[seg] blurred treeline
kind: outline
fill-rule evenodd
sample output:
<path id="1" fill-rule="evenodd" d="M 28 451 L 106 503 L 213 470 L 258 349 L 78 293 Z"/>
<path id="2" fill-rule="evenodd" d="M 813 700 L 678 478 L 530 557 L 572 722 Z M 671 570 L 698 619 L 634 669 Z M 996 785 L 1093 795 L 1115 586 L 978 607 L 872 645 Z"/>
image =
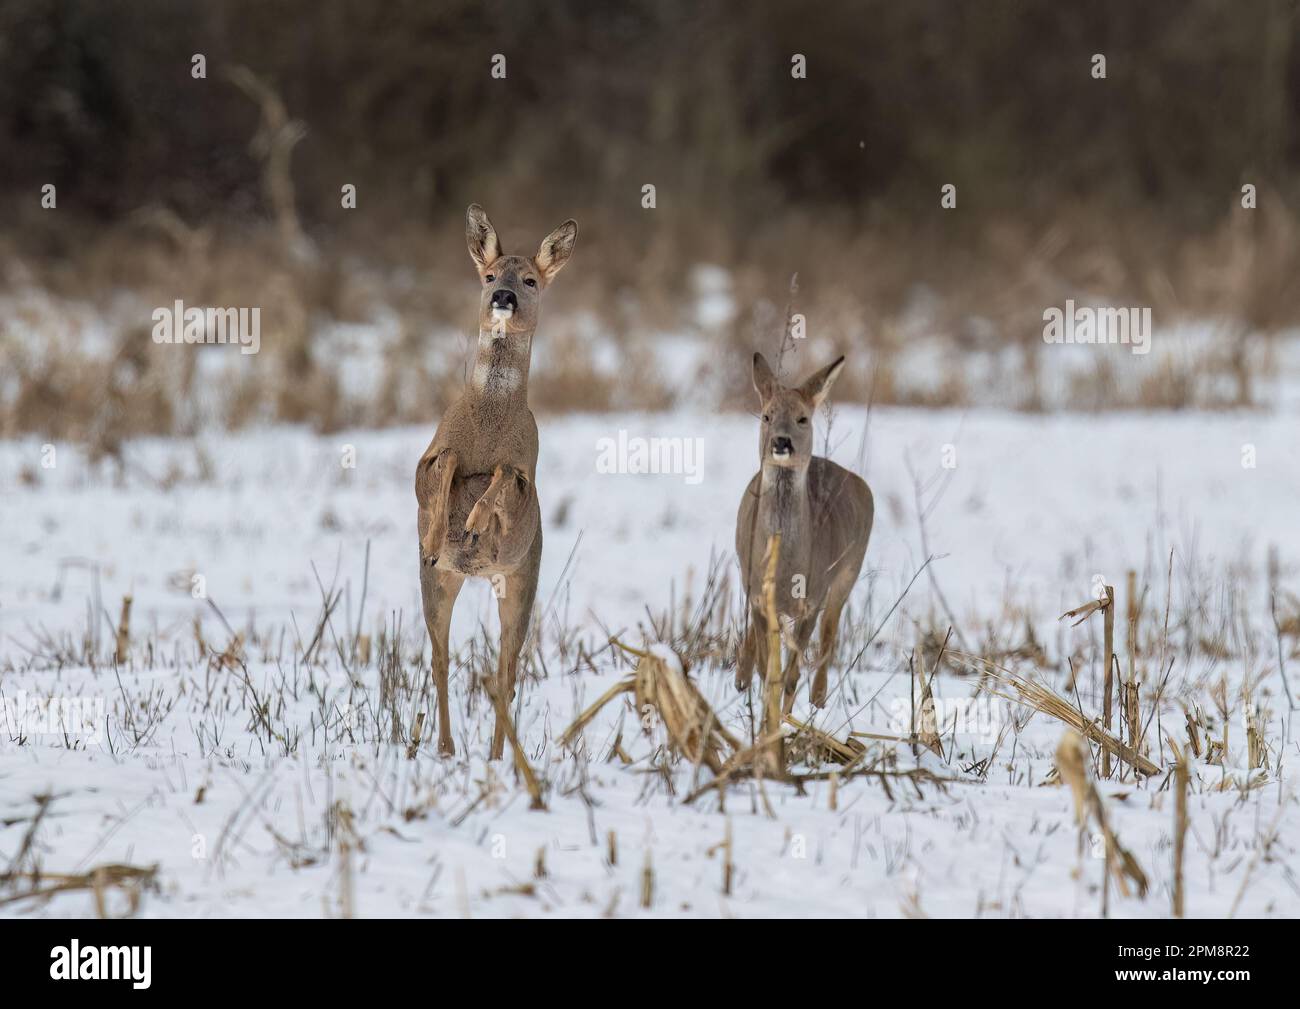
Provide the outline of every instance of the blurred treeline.
<path id="1" fill-rule="evenodd" d="M 1294 3 L 1284 0 L 1060 3 L 1055 0 L 824 0 L 812 6 L 781 0 L 637 0 L 609 5 L 570 0 L 414 0 L 384 3 L 307 0 L 7 0 L 0 8 L 0 182 L 11 197 L 52 180 L 69 206 L 107 220 L 159 200 L 189 221 L 255 211 L 259 198 L 257 168 L 246 152 L 257 114 L 243 94 L 221 81 L 222 67 L 244 64 L 270 83 L 310 133 L 294 155 L 301 214 L 311 227 L 336 226 L 340 179 L 359 185 L 370 220 L 431 222 L 490 187 L 551 216 L 577 205 L 637 207 L 642 181 L 656 182 L 666 214 L 707 212 L 738 243 L 781 213 L 828 209 L 857 216 L 935 206 L 940 182 L 955 182 L 970 210 L 1051 208 L 1080 197 L 1168 212 L 1189 228 L 1207 224 L 1242 178 L 1285 182 L 1300 164 L 1300 63 Z M 190 56 L 207 56 L 209 80 L 190 79 Z M 791 79 L 791 54 L 807 55 L 808 79 Z M 1107 81 L 1089 76 L 1094 52 L 1107 56 Z M 489 78 L 490 58 L 507 56 L 507 80 Z"/>
<path id="2" fill-rule="evenodd" d="M 305 219 L 324 228 L 337 219 L 339 178 L 352 179 L 385 221 L 432 220 L 487 187 L 528 186 L 527 199 L 555 208 L 577 203 L 635 205 L 642 178 L 657 182 L 666 211 L 706 208 L 738 243 L 781 210 L 820 208 L 867 214 L 877 203 L 933 205 L 940 180 L 958 182 L 971 209 L 1053 207 L 1081 195 L 1104 196 L 1119 207 L 1164 208 L 1189 227 L 1207 224 L 1240 177 L 1280 180 L 1300 165 L 1300 53 L 1295 46 L 1295 4 L 1284 0 L 1182 0 L 1134 2 L 824 0 L 820 3 L 647 0 L 605 5 L 576 0 L 412 0 L 381 4 L 324 0 L 8 0 L 0 9 L 0 180 L 10 195 L 52 180 L 73 207 L 110 219 L 157 199 L 188 220 L 253 211 L 258 175 L 246 152 L 256 114 L 240 93 L 220 81 L 223 66 L 244 64 L 275 86 L 290 113 L 310 127 L 293 168 Z M 1089 78 L 1089 57 L 1100 51 L 1109 60 L 1106 83 Z M 810 61 L 806 82 L 790 78 L 790 56 L 799 51 Z M 190 79 L 191 53 L 208 56 L 209 81 Z M 494 52 L 508 57 L 507 81 L 488 77 Z"/>
<path id="3" fill-rule="evenodd" d="M 348 283 L 356 261 L 418 278 L 407 290 L 378 292 L 401 310 L 460 325 L 470 284 L 460 222 L 467 202 L 483 202 L 512 246 L 532 241 L 567 216 L 579 217 L 583 235 L 560 310 L 591 309 L 620 336 L 635 328 L 626 305 L 658 327 L 679 326 L 694 264 L 713 262 L 733 270 L 740 313 L 732 334 L 738 343 L 753 339 L 757 298 L 782 306 L 791 273 L 800 273 L 799 306 L 827 321 L 835 342 L 869 339 L 886 349 L 921 283 L 940 293 L 943 307 L 929 323 L 955 340 L 1034 341 L 1042 307 L 1078 291 L 1163 309 L 1237 318 L 1243 330 L 1275 329 L 1297 316 L 1292 214 L 1300 165 L 1300 27 L 1293 0 L 978 0 L 746 0 L 638 0 L 611 4 L 561 0 L 211 0 L 3 0 L 0 10 L 0 182 L 7 207 L 0 251 L 53 290 L 93 297 L 99 285 L 246 304 L 259 294 L 215 290 L 213 285 L 252 283 L 284 249 L 285 213 L 319 257 L 309 278 L 293 267 L 303 322 L 296 366 L 309 359 L 313 315 L 364 316 Z M 278 114 L 303 126 L 302 140 L 286 147 L 278 181 L 266 125 Z M 1239 203 L 1242 184 L 1258 186 L 1259 211 L 1244 220 Z M 40 209 L 40 186 L 57 186 L 58 212 Z M 957 210 L 940 208 L 940 186 L 957 186 Z M 340 187 L 357 186 L 357 209 L 342 209 Z M 231 80 L 232 68 L 247 68 L 260 92 Z M 807 57 L 807 79 L 791 77 L 793 54 Z M 656 210 L 641 208 L 644 184 L 657 186 Z M 506 80 L 490 76 L 493 54 L 506 56 Z M 207 79 L 192 79 L 192 55 L 206 57 Z M 1092 77 L 1094 53 L 1106 56 L 1106 80 Z M 1252 268 L 1232 270 L 1244 248 Z"/>

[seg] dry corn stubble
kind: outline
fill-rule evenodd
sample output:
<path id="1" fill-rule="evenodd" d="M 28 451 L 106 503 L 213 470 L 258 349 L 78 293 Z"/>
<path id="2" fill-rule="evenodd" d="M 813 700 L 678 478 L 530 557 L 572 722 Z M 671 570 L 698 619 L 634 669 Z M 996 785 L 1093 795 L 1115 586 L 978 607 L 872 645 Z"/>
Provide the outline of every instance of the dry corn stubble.
<path id="1" fill-rule="evenodd" d="M 693 763 L 702 763 L 716 774 L 721 772 L 728 756 L 739 751 L 742 744 L 722 724 L 704 696 L 689 678 L 680 660 L 652 652 L 635 652 L 639 657 L 635 672 L 607 691 L 566 729 L 558 741 L 563 748 L 573 746 L 582 731 L 606 704 L 621 694 L 632 692 L 638 713 L 652 707 L 668 735 L 672 749 Z"/>
<path id="2" fill-rule="evenodd" d="M 1107 878 L 1113 878 L 1124 896 L 1129 896 L 1129 882 L 1135 886 L 1139 897 L 1145 897 L 1148 887 L 1146 875 L 1130 852 L 1121 845 L 1110 825 L 1103 800 L 1088 772 L 1090 757 L 1088 747 L 1080 734 L 1068 729 L 1063 736 L 1056 753 L 1057 769 L 1061 777 L 1069 786 L 1073 797 L 1075 818 L 1080 831 L 1084 831 L 1090 821 L 1095 823 L 1103 836 Z"/>

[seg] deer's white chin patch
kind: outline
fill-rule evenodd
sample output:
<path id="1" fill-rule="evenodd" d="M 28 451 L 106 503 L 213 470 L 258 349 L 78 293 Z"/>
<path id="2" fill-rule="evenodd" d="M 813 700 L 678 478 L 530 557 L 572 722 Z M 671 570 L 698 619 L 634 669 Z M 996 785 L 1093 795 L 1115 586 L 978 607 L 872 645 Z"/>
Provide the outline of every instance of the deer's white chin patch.
<path id="1" fill-rule="evenodd" d="M 772 455 L 773 459 L 782 463 L 790 461 L 792 459 L 793 453 L 789 451 L 783 451 L 772 449 Z"/>
<path id="2" fill-rule="evenodd" d="M 497 320 L 504 321 L 511 319 L 514 314 L 514 309 L 509 307 L 493 307 L 492 312 L 493 318 Z"/>

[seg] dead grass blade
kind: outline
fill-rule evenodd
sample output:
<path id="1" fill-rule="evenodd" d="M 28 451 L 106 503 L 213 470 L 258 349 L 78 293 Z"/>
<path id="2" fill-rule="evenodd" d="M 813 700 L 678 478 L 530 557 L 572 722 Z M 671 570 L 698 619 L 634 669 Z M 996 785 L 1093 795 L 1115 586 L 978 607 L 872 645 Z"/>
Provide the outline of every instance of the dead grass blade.
<path id="1" fill-rule="evenodd" d="M 542 793 L 541 783 L 535 771 L 529 763 L 520 742 L 506 703 L 502 697 L 494 681 L 489 680 L 486 685 L 486 690 L 495 709 L 498 727 L 503 730 L 511 748 L 516 769 L 530 796 L 530 809 L 544 812 L 547 808 Z"/>
<path id="2" fill-rule="evenodd" d="M 1185 895 L 1184 870 L 1186 839 L 1188 823 L 1187 801 L 1188 797 L 1190 770 L 1186 754 L 1173 739 L 1169 742 L 1175 758 L 1176 779 L 1174 829 L 1174 858 L 1172 907 L 1173 915 L 1177 918 L 1183 918 L 1185 911 Z"/>
<path id="3" fill-rule="evenodd" d="M 915 719 L 912 729 L 918 743 L 937 755 L 942 759 L 944 755 L 937 729 L 936 707 L 933 698 L 932 689 L 933 673 L 928 680 L 925 668 L 923 649 L 916 651 L 916 670 L 920 688 L 920 699 L 919 720 Z M 938 656 L 942 661 L 943 649 Z M 948 644 L 945 638 L 944 650 Z M 938 672 L 938 662 L 934 672 Z"/>
<path id="4" fill-rule="evenodd" d="M 633 690 L 636 682 L 634 675 L 626 678 L 605 692 L 600 698 L 581 713 L 559 738 L 558 743 L 561 747 L 568 748 L 572 746 L 580 734 L 606 704 L 619 695 Z"/>
<path id="5" fill-rule="evenodd" d="M 155 864 L 147 867 L 111 863 L 98 866 L 84 873 L 68 874 L 46 873 L 37 871 L 9 872 L 0 875 L 0 885 L 13 886 L 20 882 L 29 883 L 28 889 L 0 898 L 0 906 L 31 899 L 47 899 L 63 892 L 85 890 L 94 896 L 98 913 L 101 918 L 107 916 L 105 893 L 110 888 L 117 888 L 127 895 L 130 915 L 138 909 L 142 892 L 147 889 L 155 889 L 159 866 Z"/>
<path id="6" fill-rule="evenodd" d="M 1085 718 L 1069 701 L 1047 686 L 985 658 L 958 651 L 948 653 L 975 672 L 983 673 L 1000 684 L 1013 689 L 1014 693 L 992 690 L 993 695 L 1018 703 L 1027 705 L 1066 724 L 1105 750 L 1134 767 L 1144 775 L 1151 776 L 1160 773 L 1160 767 L 1106 730 L 1094 720 Z"/>

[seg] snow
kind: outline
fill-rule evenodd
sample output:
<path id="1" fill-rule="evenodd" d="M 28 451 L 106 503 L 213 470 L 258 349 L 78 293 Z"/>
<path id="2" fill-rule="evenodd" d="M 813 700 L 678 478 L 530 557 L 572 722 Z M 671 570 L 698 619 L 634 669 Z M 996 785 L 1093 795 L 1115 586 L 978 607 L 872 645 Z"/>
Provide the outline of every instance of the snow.
<path id="1" fill-rule="evenodd" d="M 998 751 L 985 780 L 968 767 L 991 754 L 1002 726 L 1029 713 L 985 696 L 964 716 L 976 680 L 945 671 L 935 684 L 942 714 L 961 722 L 949 760 L 896 747 L 898 768 L 923 766 L 951 783 L 841 782 L 833 811 L 827 783 L 763 786 L 773 817 L 752 782 L 682 803 L 708 773 L 656 754 L 664 734 L 620 697 L 592 721 L 578 756 L 555 743 L 570 721 L 631 669 L 606 643 L 612 634 L 634 648 L 657 640 L 650 619 L 701 597 L 713 561 L 731 573 L 734 512 L 758 458 L 754 418 L 685 409 L 676 413 L 542 417 L 538 480 L 544 515 L 540 651 L 513 709 L 528 760 L 547 782 L 547 811 L 533 811 L 508 762 L 487 762 L 491 707 L 469 681 L 491 663 L 497 608 L 488 583 L 467 583 L 453 622 L 452 720 L 458 756 L 440 761 L 429 722 L 415 758 L 391 738 L 378 657 L 400 618 L 398 709 L 404 733 L 430 704 L 417 574 L 413 467 L 432 432 L 416 428 L 319 436 L 292 428 L 130 444 L 125 474 L 61 444 L 49 469 L 38 438 L 0 443 L 0 695 L 103 699 L 109 716 L 102 741 L 0 732 L 0 865 L 16 855 L 42 793 L 53 795 L 36 848 L 45 871 L 79 871 L 104 862 L 159 863 L 160 892 L 146 895 L 139 914 L 160 916 L 369 915 L 1096 916 L 1102 863 L 1087 838 L 1080 858 L 1069 790 L 1045 784 L 1063 726 L 1036 714 Z M 1148 591 L 1143 621 L 1158 626 L 1171 590 L 1171 691 L 1160 715 L 1164 733 L 1183 742 L 1181 701 L 1211 708 L 1210 687 L 1224 675 L 1233 704 L 1226 766 L 1199 765 L 1190 803 L 1188 914 L 1294 917 L 1300 900 L 1291 849 L 1260 838 L 1295 836 L 1300 817 L 1286 763 L 1295 753 L 1267 599 L 1268 550 L 1278 551 L 1281 586 L 1294 592 L 1300 571 L 1300 454 L 1292 413 L 1061 414 L 839 408 L 819 420 L 818 448 L 867 477 L 876 497 L 875 531 L 853 602 L 822 728 L 892 734 L 911 688 L 906 660 L 922 628 L 947 628 L 945 603 L 973 648 L 992 630 L 1013 646 L 1029 625 L 1051 659 L 1043 680 L 1065 693 L 1064 655 L 1079 662 L 1082 702 L 1095 712 L 1099 617 L 1074 629 L 1056 618 L 1132 568 Z M 1102 782 L 1116 831 L 1152 880 L 1146 899 L 1112 897 L 1111 914 L 1130 918 L 1170 913 L 1173 801 L 1160 776 L 1148 783 Z M 619 434 L 702 438 L 704 477 L 597 472 L 598 443 Z M 689 671 L 735 734 L 749 739 L 748 702 L 734 690 L 727 654 Z M 1245 680 L 1266 708 L 1267 784 L 1248 790 L 1241 690 Z M 0 905 L 0 914 L 93 914 L 91 895 Z M 222 620 L 246 639 L 246 670 L 199 655 L 194 624 L 217 654 L 231 639 Z M 133 596 L 129 661 L 113 669 L 113 630 L 124 594 Z M 342 595 L 312 662 L 301 661 L 331 586 Z M 1219 659 L 1183 644 L 1228 628 L 1231 656 Z M 359 627 L 374 643 L 369 664 L 353 663 L 342 643 Z M 726 824 L 733 838 L 734 888 L 721 893 Z M 853 653 L 877 625 L 882 633 L 845 677 Z M 648 859 L 654 882 L 650 908 L 639 906 Z M 633 764 L 605 758 L 618 734 Z M 733 626 L 742 612 L 733 594 L 725 605 Z M 92 666 L 80 642 L 97 636 Z"/>

